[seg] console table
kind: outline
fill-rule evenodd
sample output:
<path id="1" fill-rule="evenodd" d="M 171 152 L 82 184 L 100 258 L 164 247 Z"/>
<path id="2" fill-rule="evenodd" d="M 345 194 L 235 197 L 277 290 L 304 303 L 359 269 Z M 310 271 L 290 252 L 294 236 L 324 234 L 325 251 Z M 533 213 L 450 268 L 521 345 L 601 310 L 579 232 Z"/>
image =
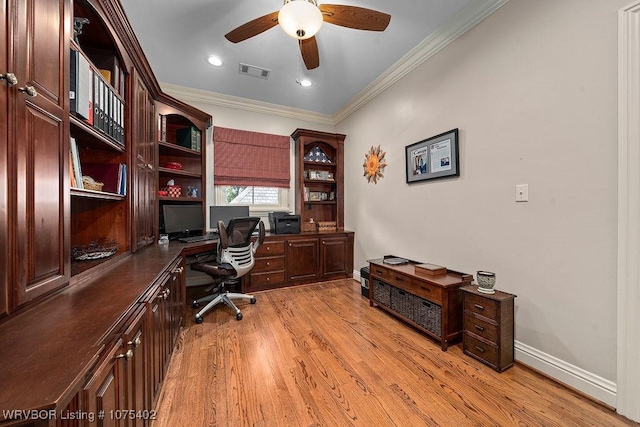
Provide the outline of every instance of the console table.
<path id="1" fill-rule="evenodd" d="M 472 279 L 471 275 L 449 270 L 445 274 L 429 276 L 416 273 L 416 266 L 422 263 L 412 261 L 399 265 L 393 265 L 383 262 L 386 257 L 381 259 L 370 260 L 370 305 L 378 307 L 404 320 L 440 342 L 443 351 L 447 350 L 449 344 L 462 336 L 462 296 L 459 287 L 471 284 Z"/>

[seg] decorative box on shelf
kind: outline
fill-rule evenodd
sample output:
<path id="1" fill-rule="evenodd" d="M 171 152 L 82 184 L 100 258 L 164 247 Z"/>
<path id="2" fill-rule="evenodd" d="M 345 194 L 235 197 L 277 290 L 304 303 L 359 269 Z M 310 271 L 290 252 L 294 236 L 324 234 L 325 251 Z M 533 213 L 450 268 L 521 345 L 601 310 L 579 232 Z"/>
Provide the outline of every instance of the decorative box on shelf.
<path id="1" fill-rule="evenodd" d="M 445 267 L 433 264 L 426 263 L 424 264 L 419 264 L 415 266 L 415 274 L 419 275 L 430 276 L 434 276 L 443 275 L 447 273 L 447 269 Z"/>
<path id="2" fill-rule="evenodd" d="M 165 191 L 169 197 L 180 197 L 181 195 L 181 187 L 176 185 L 172 185 L 161 188 L 161 191 Z"/>

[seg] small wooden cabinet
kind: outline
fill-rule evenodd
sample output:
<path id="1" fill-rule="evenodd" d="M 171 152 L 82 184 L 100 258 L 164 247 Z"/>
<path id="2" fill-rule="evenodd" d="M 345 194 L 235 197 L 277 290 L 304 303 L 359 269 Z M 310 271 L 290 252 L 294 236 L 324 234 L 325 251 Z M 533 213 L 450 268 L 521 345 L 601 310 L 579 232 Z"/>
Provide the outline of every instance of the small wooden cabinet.
<path id="1" fill-rule="evenodd" d="M 253 290 L 263 289 L 262 290 L 277 288 L 284 286 L 285 280 L 285 241 L 265 241 L 260 246 L 256 254 L 254 266 L 250 273 L 249 282 Z"/>
<path id="2" fill-rule="evenodd" d="M 469 285 L 472 279 L 470 275 L 449 270 L 446 274 L 435 276 L 425 276 L 416 274 L 415 266 L 421 263 L 412 261 L 399 265 L 386 264 L 383 259 L 370 260 L 370 306 L 374 305 L 403 319 L 432 337 L 440 341 L 442 350 L 446 352 L 449 344 L 458 339 L 462 334 L 462 298 L 459 290 L 461 286 Z"/>
<path id="3" fill-rule="evenodd" d="M 464 292 L 464 324 L 463 347 L 464 353 L 477 359 L 499 372 L 506 370 L 513 365 L 514 359 L 514 300 L 516 296 L 505 292 L 497 291 L 493 294 L 487 294 L 479 292 L 477 286 L 466 286 L 460 289 Z"/>

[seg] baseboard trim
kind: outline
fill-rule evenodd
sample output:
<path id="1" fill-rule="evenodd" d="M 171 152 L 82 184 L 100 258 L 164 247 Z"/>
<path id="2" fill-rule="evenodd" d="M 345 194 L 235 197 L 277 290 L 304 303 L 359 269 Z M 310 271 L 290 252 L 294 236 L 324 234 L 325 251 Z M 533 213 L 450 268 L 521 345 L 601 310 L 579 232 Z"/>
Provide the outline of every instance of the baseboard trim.
<path id="1" fill-rule="evenodd" d="M 617 395 L 616 384 L 612 382 L 541 351 L 516 340 L 515 343 L 515 358 L 518 362 L 528 366 L 551 378 L 577 390 L 611 407 L 616 408 Z"/>

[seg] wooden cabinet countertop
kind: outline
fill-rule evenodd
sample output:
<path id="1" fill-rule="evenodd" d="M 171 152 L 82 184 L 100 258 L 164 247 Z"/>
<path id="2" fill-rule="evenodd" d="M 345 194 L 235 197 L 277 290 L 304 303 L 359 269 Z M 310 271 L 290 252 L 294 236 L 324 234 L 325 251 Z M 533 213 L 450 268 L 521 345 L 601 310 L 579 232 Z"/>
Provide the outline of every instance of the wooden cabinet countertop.
<path id="1" fill-rule="evenodd" d="M 125 313 L 136 304 L 141 296 L 181 254 L 182 250 L 194 245 L 172 244 L 168 246 L 152 245 L 113 263 L 109 268 L 82 283 L 69 286 L 46 300 L 16 315 L 0 324 L 0 410 L 61 410 L 69 398 L 82 387 L 86 375 L 98 358 L 106 341 Z"/>

